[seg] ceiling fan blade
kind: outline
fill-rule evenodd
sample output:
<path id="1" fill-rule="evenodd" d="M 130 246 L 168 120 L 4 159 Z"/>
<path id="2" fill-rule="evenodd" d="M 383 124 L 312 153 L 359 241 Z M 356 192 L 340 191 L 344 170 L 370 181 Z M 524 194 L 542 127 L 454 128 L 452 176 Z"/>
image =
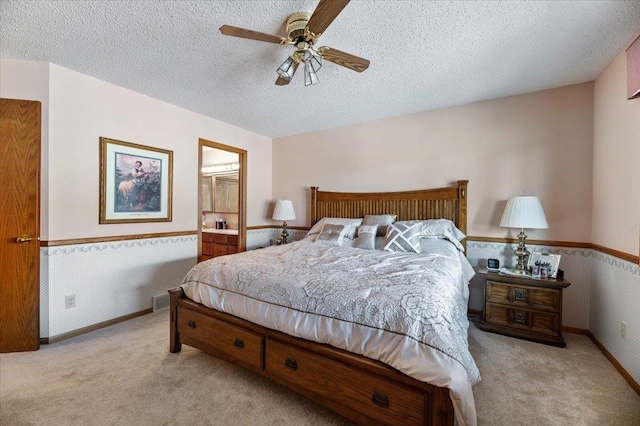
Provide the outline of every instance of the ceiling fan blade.
<path id="1" fill-rule="evenodd" d="M 255 31 L 233 26 L 228 25 L 224 25 L 218 30 L 224 35 L 254 40 L 273 43 L 278 44 L 286 44 L 287 41 L 288 40 L 282 37 Z"/>
<path id="2" fill-rule="evenodd" d="M 278 77 L 275 83 L 276 85 L 281 86 L 289 84 L 291 80 L 290 79 L 286 79 L 281 77 Z"/>
<path id="3" fill-rule="evenodd" d="M 334 20 L 349 2 L 351 0 L 320 0 L 307 24 L 309 31 L 318 36 L 326 30 L 326 29 Z"/>
<path id="4" fill-rule="evenodd" d="M 358 72 L 363 72 L 369 67 L 370 61 L 342 51 L 325 46 L 318 48 L 318 53 L 326 60 L 337 64 Z"/>

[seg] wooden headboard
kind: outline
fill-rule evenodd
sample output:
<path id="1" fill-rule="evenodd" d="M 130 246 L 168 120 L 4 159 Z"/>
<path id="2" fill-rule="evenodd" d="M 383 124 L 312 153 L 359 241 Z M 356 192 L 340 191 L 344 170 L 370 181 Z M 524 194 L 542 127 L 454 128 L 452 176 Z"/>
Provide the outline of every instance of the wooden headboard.
<path id="1" fill-rule="evenodd" d="M 311 187 L 311 203 L 310 208 L 311 226 L 324 217 L 360 218 L 370 214 L 397 214 L 397 220 L 406 220 L 417 219 L 421 220 L 442 218 L 452 220 L 463 233 L 467 234 L 467 190 L 468 180 L 459 180 L 456 184 L 450 187 L 413 191 L 366 193 L 352 193 L 320 191 L 318 187 Z M 466 250 L 466 240 L 462 240 L 462 243 Z"/>

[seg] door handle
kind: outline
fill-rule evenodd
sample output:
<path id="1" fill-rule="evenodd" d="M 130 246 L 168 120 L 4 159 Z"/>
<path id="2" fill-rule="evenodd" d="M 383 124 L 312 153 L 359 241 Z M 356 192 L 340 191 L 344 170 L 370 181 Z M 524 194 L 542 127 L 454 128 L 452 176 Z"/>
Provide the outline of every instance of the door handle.
<path id="1" fill-rule="evenodd" d="M 16 242 L 19 243 L 27 243 L 32 241 L 33 239 L 32 237 L 26 235 L 16 238 Z"/>

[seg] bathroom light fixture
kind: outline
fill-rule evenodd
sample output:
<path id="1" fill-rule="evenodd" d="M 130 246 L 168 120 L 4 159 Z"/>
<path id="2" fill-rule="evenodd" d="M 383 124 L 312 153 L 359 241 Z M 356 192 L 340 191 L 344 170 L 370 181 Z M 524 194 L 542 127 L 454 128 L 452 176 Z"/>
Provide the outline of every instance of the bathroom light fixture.
<path id="1" fill-rule="evenodd" d="M 224 164 L 214 165 L 202 167 L 201 171 L 206 174 L 215 173 L 226 172 L 237 171 L 240 167 L 240 163 L 230 163 Z"/>

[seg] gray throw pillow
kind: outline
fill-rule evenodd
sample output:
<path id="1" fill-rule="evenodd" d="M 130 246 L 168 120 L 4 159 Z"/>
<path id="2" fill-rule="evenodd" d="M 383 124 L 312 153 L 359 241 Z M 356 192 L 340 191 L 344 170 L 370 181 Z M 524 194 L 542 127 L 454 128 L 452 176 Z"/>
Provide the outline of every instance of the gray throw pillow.
<path id="1" fill-rule="evenodd" d="M 345 234 L 348 230 L 344 225 L 339 225 L 325 224 L 322 229 L 316 240 L 317 244 L 332 246 L 341 246 L 344 238 Z"/>
<path id="2" fill-rule="evenodd" d="M 385 236 L 387 232 L 387 227 L 395 221 L 398 215 L 388 214 L 383 214 L 381 215 L 365 215 L 363 220 L 362 225 L 378 225 L 377 234 L 379 236 Z"/>
<path id="3" fill-rule="evenodd" d="M 372 250 L 376 249 L 375 248 L 375 239 L 377 232 L 378 225 L 361 225 L 358 229 L 358 236 L 355 240 L 354 248 L 355 247 Z"/>
<path id="4" fill-rule="evenodd" d="M 384 241 L 383 250 L 397 252 L 412 252 L 419 253 L 421 252 L 420 241 L 421 227 L 421 223 L 407 224 L 399 222 L 394 224 L 389 225 Z"/>

